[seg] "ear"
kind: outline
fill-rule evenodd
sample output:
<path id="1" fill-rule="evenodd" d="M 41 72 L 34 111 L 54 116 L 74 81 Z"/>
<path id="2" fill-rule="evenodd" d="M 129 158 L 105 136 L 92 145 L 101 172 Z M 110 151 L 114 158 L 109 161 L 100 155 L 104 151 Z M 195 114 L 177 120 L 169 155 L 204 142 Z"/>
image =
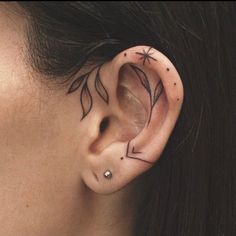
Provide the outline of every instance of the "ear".
<path id="1" fill-rule="evenodd" d="M 169 59 L 156 49 L 146 46 L 138 46 L 126 50 L 117 55 L 113 60 L 97 67 L 82 76 L 73 82 L 69 89 L 68 93 L 72 93 L 79 88 L 81 108 L 81 121 L 84 127 L 81 130 L 84 134 L 86 140 L 81 148 L 83 159 L 81 170 L 81 176 L 85 184 L 92 190 L 98 193 L 108 194 L 121 189 L 138 176 L 153 166 L 158 160 L 165 147 L 174 127 L 180 112 L 183 99 L 183 86 L 179 75 L 174 66 Z"/>

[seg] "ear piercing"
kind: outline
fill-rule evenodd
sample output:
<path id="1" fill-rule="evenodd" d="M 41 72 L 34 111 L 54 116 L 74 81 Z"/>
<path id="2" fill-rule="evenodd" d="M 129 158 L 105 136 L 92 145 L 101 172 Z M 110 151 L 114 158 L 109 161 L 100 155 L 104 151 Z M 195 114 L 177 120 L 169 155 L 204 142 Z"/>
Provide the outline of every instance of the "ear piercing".
<path id="1" fill-rule="evenodd" d="M 112 172 L 110 170 L 106 170 L 104 173 L 104 177 L 107 179 L 111 179 L 112 177 Z"/>

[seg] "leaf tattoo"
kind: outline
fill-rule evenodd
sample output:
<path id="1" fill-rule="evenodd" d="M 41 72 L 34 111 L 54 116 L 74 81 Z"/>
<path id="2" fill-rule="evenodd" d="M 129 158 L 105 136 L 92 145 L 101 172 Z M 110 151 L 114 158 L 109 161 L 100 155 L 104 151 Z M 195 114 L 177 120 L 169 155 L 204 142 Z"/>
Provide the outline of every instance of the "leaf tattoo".
<path id="1" fill-rule="evenodd" d="M 88 75 L 88 73 L 85 74 L 79 77 L 75 80 L 74 81 L 71 85 L 67 93 L 68 94 L 72 93 L 78 89 L 79 89 L 79 88 L 82 84 L 84 81 L 85 80 L 87 79 Z"/>
<path id="2" fill-rule="evenodd" d="M 100 73 L 101 65 L 95 67 L 87 73 L 84 74 L 79 77 L 73 81 L 68 90 L 66 94 L 70 94 L 82 87 L 80 95 L 80 100 L 82 111 L 82 116 L 81 121 L 87 116 L 92 109 L 93 105 L 93 98 L 90 91 L 88 84 L 88 79 L 89 81 L 90 76 L 95 69 L 97 69 L 97 71 L 94 84 L 96 90 L 99 95 L 108 105 L 109 101 L 109 96 L 107 91 L 101 80 Z"/>
<path id="3" fill-rule="evenodd" d="M 100 72 L 101 66 L 97 71 L 97 72 L 95 80 L 95 87 L 97 92 L 104 101 L 108 104 L 109 102 L 109 97 L 107 92 L 101 80 L 100 76 Z"/>
<path id="4" fill-rule="evenodd" d="M 91 110 L 92 109 L 93 101 L 90 91 L 87 85 L 87 81 L 86 80 L 82 88 L 82 90 L 80 96 L 80 100 L 82 108 L 83 115 L 82 116 L 81 120 L 83 120 Z"/>
<path id="5" fill-rule="evenodd" d="M 132 68 L 138 77 L 141 83 L 150 95 L 151 91 L 151 90 L 149 82 L 147 77 L 145 73 L 139 68 L 133 65 L 131 65 Z"/>
<path id="6" fill-rule="evenodd" d="M 132 65 L 130 65 L 133 70 L 139 79 L 141 83 L 147 92 L 148 92 L 150 100 L 150 104 L 151 108 L 150 107 L 150 112 L 147 124 L 147 126 L 149 125 L 151 118 L 153 109 L 163 91 L 163 85 L 160 79 L 156 86 L 153 92 L 152 92 L 150 84 L 147 76 L 145 72 L 140 69 L 139 67 Z"/>
<path id="7" fill-rule="evenodd" d="M 161 94 L 162 94 L 163 88 L 163 84 L 161 83 L 161 79 L 157 84 L 154 90 L 153 102 L 152 106 L 154 106 L 158 100 Z"/>

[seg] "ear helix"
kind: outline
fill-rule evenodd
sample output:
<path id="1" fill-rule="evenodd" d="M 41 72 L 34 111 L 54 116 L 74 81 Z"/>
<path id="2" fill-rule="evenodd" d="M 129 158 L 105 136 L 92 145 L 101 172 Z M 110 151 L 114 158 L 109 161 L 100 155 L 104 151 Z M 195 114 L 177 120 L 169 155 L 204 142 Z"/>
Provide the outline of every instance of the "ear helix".
<path id="1" fill-rule="evenodd" d="M 146 93 L 149 98 L 149 112 L 147 121 L 145 125 L 144 129 L 152 129 L 151 124 L 153 117 L 153 113 L 157 106 L 166 86 L 164 83 L 168 85 L 168 87 L 173 86 L 173 88 L 179 88 L 182 84 L 178 83 L 176 79 L 162 79 L 155 81 L 155 84 L 150 82 L 148 76 L 143 68 L 148 68 L 157 67 L 162 76 L 159 76 L 174 78 L 173 74 L 176 73 L 175 69 L 169 60 L 163 59 L 163 55 L 151 47 L 143 46 L 138 46 L 119 54 L 117 59 L 111 67 L 116 68 L 117 72 L 122 65 L 127 64 L 136 76 L 137 82 L 141 84 Z M 94 79 L 93 85 L 97 93 L 104 103 L 105 105 L 109 106 L 112 102 L 111 96 L 109 94 L 108 89 L 102 81 L 103 81 L 100 74 L 103 64 L 94 68 L 88 72 L 80 76 L 73 81 L 68 90 L 67 93 L 69 95 L 80 89 L 80 100 L 82 112 L 81 122 L 89 115 L 93 108 L 93 96 L 90 91 L 92 91 L 88 84 L 88 80 Z M 138 141 L 133 139 L 121 144 L 116 144 L 123 150 L 123 154 L 122 154 L 116 158 L 123 163 L 127 160 L 132 160 L 146 166 L 148 168 L 155 164 L 155 159 L 149 158 L 149 153 L 144 151 L 143 149 L 139 150 L 137 146 Z M 97 169 L 93 175 L 97 183 L 102 179 L 107 180 L 115 180 L 114 175 L 117 171 L 112 162 L 111 165 L 101 170 L 101 168 Z M 176 102 L 182 102 L 182 93 L 172 92 L 170 96 L 168 94 L 167 98 L 170 104 Z"/>

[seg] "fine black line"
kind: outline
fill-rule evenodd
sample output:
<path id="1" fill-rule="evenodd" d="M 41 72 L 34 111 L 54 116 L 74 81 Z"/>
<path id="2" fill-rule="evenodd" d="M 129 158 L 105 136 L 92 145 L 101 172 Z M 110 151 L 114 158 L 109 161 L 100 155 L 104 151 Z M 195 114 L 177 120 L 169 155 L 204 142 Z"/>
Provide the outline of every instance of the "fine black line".
<path id="1" fill-rule="evenodd" d="M 88 114 L 91 110 L 93 105 L 93 100 L 89 89 L 87 83 L 87 78 L 82 88 L 82 90 L 80 94 L 80 101 L 82 109 L 83 114 L 81 120 L 83 120 Z M 87 100 L 85 99 L 89 100 L 87 102 L 83 100 Z M 89 106 L 84 106 L 87 105 Z"/>
<path id="2" fill-rule="evenodd" d="M 145 62 L 148 61 L 149 64 L 151 64 L 150 59 L 155 60 L 153 61 L 157 61 L 158 60 L 153 57 L 150 55 L 154 54 L 154 52 L 150 53 L 150 51 L 152 48 L 153 47 L 149 47 L 149 48 L 146 52 L 143 48 L 143 52 L 136 52 L 136 54 L 142 56 L 138 59 L 141 60 L 143 60 L 143 66 L 145 66 Z"/>
<path id="3" fill-rule="evenodd" d="M 90 89 L 88 85 L 88 80 L 90 79 L 92 72 L 96 69 L 98 69 L 94 82 L 95 89 L 96 91 L 99 95 L 107 104 L 108 106 L 109 102 L 109 96 L 107 91 L 101 80 L 100 75 L 100 70 L 103 64 L 100 64 L 91 69 L 90 71 L 80 76 L 73 81 L 68 90 L 66 94 L 70 94 L 76 91 L 81 87 L 82 87 L 80 95 L 80 102 L 82 109 L 82 116 L 81 121 L 89 114 L 93 107 L 93 98 L 91 94 Z"/>
<path id="4" fill-rule="evenodd" d="M 100 71 L 101 67 L 99 67 L 98 71 L 97 69 L 96 77 L 94 81 L 94 84 L 96 85 L 94 85 L 97 92 L 104 101 L 108 104 L 109 104 L 109 98 L 108 93 L 101 80 L 100 73 Z"/>
<path id="5" fill-rule="evenodd" d="M 150 164 L 154 164 L 156 163 L 145 160 L 141 158 L 130 156 L 129 157 L 128 151 L 129 153 L 130 142 L 132 141 L 128 141 L 127 146 L 126 153 L 125 157 L 132 159 L 137 160 Z M 133 147 L 132 151 L 134 149 Z"/>
<path id="6" fill-rule="evenodd" d="M 140 82 L 147 92 L 149 96 L 150 102 L 150 111 L 149 116 L 147 122 L 147 127 L 151 121 L 152 113 L 154 106 L 157 102 L 163 91 L 163 85 L 161 81 L 162 80 L 159 80 L 153 92 L 152 91 L 149 81 L 149 80 L 145 72 L 138 67 L 134 65 L 130 65 L 132 69 L 135 73 L 139 79 Z"/>

